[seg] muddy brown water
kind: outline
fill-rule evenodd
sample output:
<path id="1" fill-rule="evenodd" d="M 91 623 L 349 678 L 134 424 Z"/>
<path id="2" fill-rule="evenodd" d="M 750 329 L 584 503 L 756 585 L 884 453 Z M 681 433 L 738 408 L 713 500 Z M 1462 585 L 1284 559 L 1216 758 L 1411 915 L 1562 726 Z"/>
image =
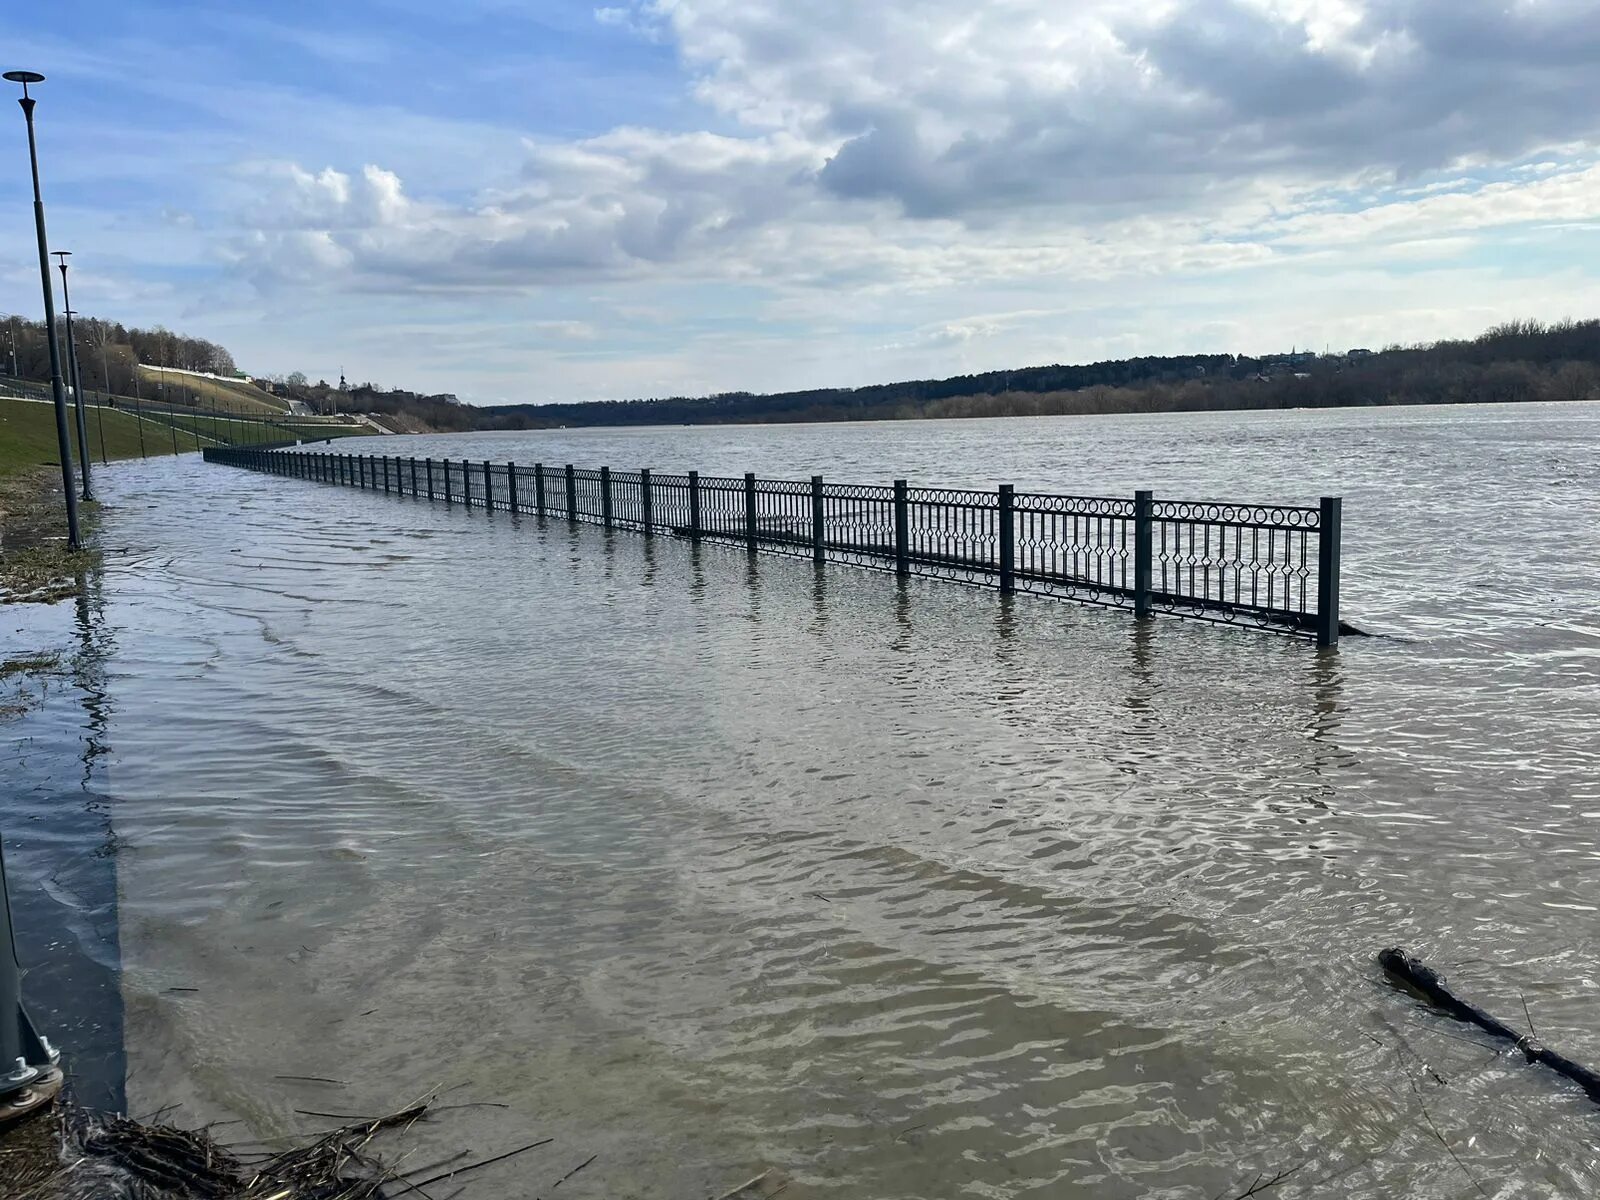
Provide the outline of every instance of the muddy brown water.
<path id="1" fill-rule="evenodd" d="M 801 427 L 606 431 L 365 440 L 368 452 L 888 481 L 1311 502 L 1325 491 L 1346 497 L 1345 616 L 1378 634 L 1329 655 L 1288 639 L 958 587 L 509 517 L 163 459 L 104 470 L 106 571 L 89 610 L 52 609 L 95 671 L 63 682 L 40 711 L 4 729 L 39 786 L 12 797 L 6 837 L 18 886 L 57 878 L 28 919 L 63 914 L 53 941 L 104 961 L 124 1008 L 128 1106 L 268 1138 L 395 1106 L 428 1089 L 507 1106 L 444 1113 L 414 1146 L 418 1165 L 464 1147 L 481 1157 L 548 1135 L 554 1143 L 473 1175 L 472 1197 L 536 1196 L 593 1154 L 556 1196 L 715 1196 L 767 1166 L 794 1179 L 788 1195 L 840 1197 L 1214 1197 L 1291 1167 L 1276 1196 L 1591 1196 L 1600 1182 L 1600 1112 L 1573 1088 L 1420 1011 L 1381 983 L 1371 957 L 1396 942 L 1426 956 L 1469 995 L 1584 1062 L 1600 1057 L 1600 408 L 1552 405 Z M 90 743 L 89 767 L 51 771 Z"/>

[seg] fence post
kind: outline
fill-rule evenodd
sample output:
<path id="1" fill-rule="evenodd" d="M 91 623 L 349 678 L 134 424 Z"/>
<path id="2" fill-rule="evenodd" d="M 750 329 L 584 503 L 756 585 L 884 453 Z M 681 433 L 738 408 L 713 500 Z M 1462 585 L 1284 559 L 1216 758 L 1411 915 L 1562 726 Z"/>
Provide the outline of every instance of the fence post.
<path id="1" fill-rule="evenodd" d="M 425 457 L 424 462 L 425 476 L 425 480 L 427 488 L 427 494 L 430 501 L 434 498 L 433 460 L 429 457 Z"/>
<path id="2" fill-rule="evenodd" d="M 699 540 L 700 534 L 701 512 L 701 497 L 699 475 L 697 470 L 689 470 L 688 475 L 689 484 L 690 534 L 692 540 Z"/>
<path id="3" fill-rule="evenodd" d="M 470 507 L 472 503 L 471 489 L 470 485 L 471 471 L 470 460 L 463 459 L 461 464 L 462 472 L 462 496 L 463 504 Z"/>
<path id="4" fill-rule="evenodd" d="M 907 480 L 898 479 L 893 482 L 894 502 L 894 524 L 896 571 L 898 575 L 905 576 L 909 574 L 909 517 L 907 491 Z"/>
<path id="5" fill-rule="evenodd" d="M 535 477 L 535 497 L 537 517 L 544 518 L 547 510 L 544 474 L 544 467 L 542 462 L 537 462 L 534 467 Z"/>
<path id="6" fill-rule="evenodd" d="M 1014 485 L 1000 485 L 998 496 L 999 583 L 1001 593 L 1015 592 L 1015 540 L 1014 517 Z"/>
<path id="7" fill-rule="evenodd" d="M 517 490 L 517 478 L 515 462 L 507 462 L 508 504 L 510 511 L 515 512 L 519 510 Z"/>
<path id="8" fill-rule="evenodd" d="M 609 529 L 613 523 L 613 515 L 611 473 L 609 466 L 601 466 L 600 473 L 602 524 Z"/>
<path id="9" fill-rule="evenodd" d="M 441 461 L 443 480 L 443 501 L 448 505 L 453 503 L 450 474 L 450 460 L 446 458 Z"/>
<path id="10" fill-rule="evenodd" d="M 408 459 L 411 490 L 411 494 L 414 498 L 419 495 L 417 467 L 417 462 L 414 457 Z"/>
<path id="11" fill-rule="evenodd" d="M 822 475 L 812 475 L 811 480 L 811 537 L 814 562 L 821 564 L 825 561 L 825 514 L 823 492 L 824 480 Z"/>
<path id="12" fill-rule="evenodd" d="M 564 470 L 567 500 L 567 517 L 570 522 L 576 522 L 578 517 L 574 467 L 570 463 L 565 465 Z"/>
<path id="13" fill-rule="evenodd" d="M 491 465 L 488 460 L 484 460 L 483 464 L 485 507 L 492 511 L 494 507 L 494 498 Z"/>
<path id="14" fill-rule="evenodd" d="M 1149 490 L 1140 490 L 1135 493 L 1135 518 L 1134 610 L 1137 619 L 1147 619 L 1152 613 L 1153 542 L 1153 493 Z"/>
<path id="15" fill-rule="evenodd" d="M 640 468 L 641 503 L 641 518 L 643 526 L 643 531 L 646 536 L 653 536 L 653 504 L 651 474 L 649 468 Z"/>
<path id="16" fill-rule="evenodd" d="M 1317 635 L 1318 646 L 1335 647 L 1339 640 L 1339 585 L 1342 526 L 1342 499 L 1338 497 L 1323 497 L 1320 503 L 1319 526 L 1319 569 Z"/>
<path id="17" fill-rule="evenodd" d="M 757 549 L 757 536 L 758 532 L 756 498 L 755 477 L 753 473 L 747 472 L 744 477 L 746 542 L 748 550 L 754 553 Z"/>
<path id="18" fill-rule="evenodd" d="M 390 468 L 391 456 L 386 455 L 381 457 L 383 476 L 383 489 L 387 494 L 391 489 Z"/>

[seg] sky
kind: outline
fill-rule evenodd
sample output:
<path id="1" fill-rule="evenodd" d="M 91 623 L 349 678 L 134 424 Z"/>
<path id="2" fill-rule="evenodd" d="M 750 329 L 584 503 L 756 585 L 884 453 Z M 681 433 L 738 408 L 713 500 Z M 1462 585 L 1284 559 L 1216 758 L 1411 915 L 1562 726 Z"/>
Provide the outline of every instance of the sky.
<path id="1" fill-rule="evenodd" d="M 1593 0 L 967 0 L 367 0 L 248 2 L 57 0 L 0 12 L 4 66 L 42 71 L 37 114 L 51 241 L 74 252 L 74 306 L 85 313 L 209 338 L 230 348 L 243 369 L 456 393 L 479 404 L 841 386 L 1131 355 L 1368 347 L 1472 335 L 1503 319 L 1600 316 L 1600 4 Z M 21 114 L 13 110 L 1 135 L 0 313 L 41 311 Z"/>

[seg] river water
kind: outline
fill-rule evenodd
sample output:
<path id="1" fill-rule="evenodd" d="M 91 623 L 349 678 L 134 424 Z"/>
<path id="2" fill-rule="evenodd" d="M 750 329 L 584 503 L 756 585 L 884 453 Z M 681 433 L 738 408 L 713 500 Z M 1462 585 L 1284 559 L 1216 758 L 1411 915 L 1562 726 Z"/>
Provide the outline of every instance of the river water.
<path id="1" fill-rule="evenodd" d="M 1372 955 L 1400 943 L 1447 970 L 1459 989 L 1582 1062 L 1600 1060 L 1600 407 L 1534 406 L 829 426 L 593 430 L 353 441 L 370 452 L 888 481 L 1299 502 L 1345 496 L 1344 616 L 1375 634 L 1327 655 L 1299 640 L 921 581 L 427 503 L 167 459 L 104 470 L 106 568 L 92 613 L 62 611 L 63 630 L 94 624 L 92 706 L 78 683 L 5 732 L 36 748 L 79 718 L 93 738 L 93 851 L 115 882 L 114 931 L 61 933 L 58 942 L 119 941 L 128 1103 L 269 1138 L 396 1106 L 433 1087 L 464 1104 L 418 1130 L 417 1166 L 464 1148 L 480 1158 L 548 1136 L 552 1143 L 464 1179 L 481 1198 L 543 1196 L 561 1178 L 560 1197 L 714 1197 L 768 1167 L 792 1180 L 785 1197 L 1216 1197 L 1294 1167 L 1274 1196 L 1592 1196 L 1600 1185 L 1599 1112 L 1573 1088 L 1414 1006 L 1380 982 Z M 50 873 L 51 845 L 30 827 L 8 832 L 18 889 Z"/>

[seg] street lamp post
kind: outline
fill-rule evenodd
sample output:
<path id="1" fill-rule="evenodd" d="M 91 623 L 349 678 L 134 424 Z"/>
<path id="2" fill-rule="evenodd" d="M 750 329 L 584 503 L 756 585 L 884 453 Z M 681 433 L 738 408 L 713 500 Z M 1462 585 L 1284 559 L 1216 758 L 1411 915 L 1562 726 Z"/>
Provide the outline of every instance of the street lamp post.
<path id="1" fill-rule="evenodd" d="M 65 321 L 65 333 L 68 369 L 73 397 L 79 452 L 79 460 L 83 481 L 82 499 L 92 502 L 91 472 L 82 384 L 73 332 L 73 314 L 68 287 L 68 266 L 66 259 L 71 256 L 71 251 L 54 251 L 54 255 L 58 257 L 63 289 L 63 306 Z"/>
<path id="2" fill-rule="evenodd" d="M 24 93 L 19 102 L 24 112 L 27 128 L 34 200 L 34 209 L 51 376 L 58 440 L 58 449 L 66 502 L 69 547 L 75 551 L 80 545 L 76 490 L 73 475 L 64 383 L 62 378 L 60 357 L 56 343 L 53 292 L 48 259 L 48 244 L 38 165 L 34 119 L 35 100 L 28 94 L 28 84 L 41 82 L 44 76 L 32 71 L 11 71 L 3 74 L 5 79 L 22 84 Z"/>

